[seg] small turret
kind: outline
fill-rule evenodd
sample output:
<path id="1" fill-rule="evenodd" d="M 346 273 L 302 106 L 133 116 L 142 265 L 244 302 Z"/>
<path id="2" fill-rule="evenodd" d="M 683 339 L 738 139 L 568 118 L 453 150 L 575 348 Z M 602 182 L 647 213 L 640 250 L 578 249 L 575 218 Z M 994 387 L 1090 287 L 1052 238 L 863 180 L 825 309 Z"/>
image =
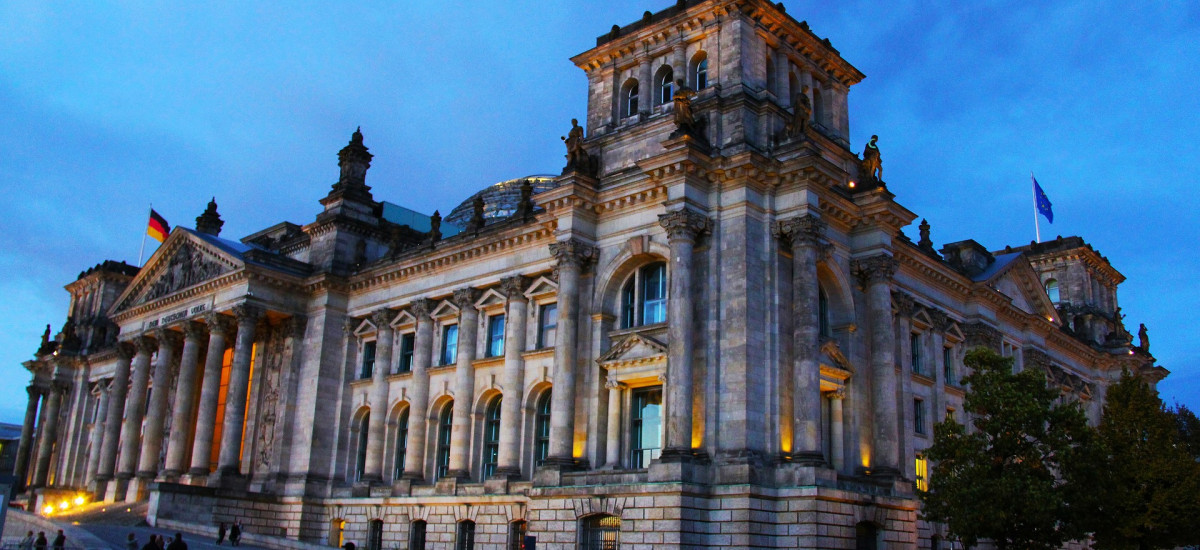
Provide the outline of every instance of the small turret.
<path id="1" fill-rule="evenodd" d="M 217 204 L 214 197 L 208 204 L 206 209 L 200 216 L 196 218 L 196 232 L 212 235 L 214 237 L 219 235 L 224 223 L 217 210 Z"/>

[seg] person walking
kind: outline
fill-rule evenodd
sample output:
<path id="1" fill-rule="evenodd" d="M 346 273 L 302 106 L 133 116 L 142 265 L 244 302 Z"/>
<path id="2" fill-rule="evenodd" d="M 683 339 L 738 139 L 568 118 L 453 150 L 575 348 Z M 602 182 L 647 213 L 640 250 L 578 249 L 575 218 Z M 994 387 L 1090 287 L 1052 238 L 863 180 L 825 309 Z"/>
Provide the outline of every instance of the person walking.
<path id="1" fill-rule="evenodd" d="M 66 543 L 66 538 L 63 530 L 58 530 L 57 535 L 53 542 L 53 548 L 57 550 L 64 550 Z"/>
<path id="2" fill-rule="evenodd" d="M 219 547 L 223 543 L 226 537 L 227 533 L 227 527 L 225 522 L 221 522 L 219 526 L 217 539 L 216 543 Z"/>
<path id="3" fill-rule="evenodd" d="M 187 544 L 183 540 L 181 532 L 177 532 L 174 537 L 173 541 L 167 546 L 167 550 L 187 550 Z"/>
<path id="4" fill-rule="evenodd" d="M 135 534 L 131 531 L 127 536 L 126 546 L 126 550 L 139 550 L 139 546 L 137 542 Z"/>
<path id="5" fill-rule="evenodd" d="M 239 546 L 240 541 L 242 533 L 240 521 L 235 520 L 230 528 L 229 537 L 232 546 L 236 547 Z"/>
<path id="6" fill-rule="evenodd" d="M 159 550 L 156 541 L 156 535 L 151 534 L 147 543 L 142 546 L 140 550 Z"/>
<path id="7" fill-rule="evenodd" d="M 48 541 L 46 537 L 44 532 L 39 532 L 34 544 L 36 550 L 46 550 L 48 546 Z"/>
<path id="8" fill-rule="evenodd" d="M 26 536 L 18 543 L 19 550 L 33 550 L 34 538 L 33 531 L 28 531 Z"/>

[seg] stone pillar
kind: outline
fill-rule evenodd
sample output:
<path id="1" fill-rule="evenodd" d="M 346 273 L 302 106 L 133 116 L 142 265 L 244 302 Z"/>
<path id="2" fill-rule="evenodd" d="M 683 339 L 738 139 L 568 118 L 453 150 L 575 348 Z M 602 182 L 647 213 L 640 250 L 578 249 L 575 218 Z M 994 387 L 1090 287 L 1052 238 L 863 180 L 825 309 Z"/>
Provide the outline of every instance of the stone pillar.
<path id="1" fill-rule="evenodd" d="M 621 451 L 620 447 L 621 431 L 620 422 L 621 414 L 621 397 L 623 385 L 609 376 L 605 385 L 608 395 L 608 408 L 605 469 L 619 469 Z"/>
<path id="2" fill-rule="evenodd" d="M 143 336 L 136 339 L 137 352 L 133 359 L 133 373 L 128 395 L 125 405 L 125 418 L 121 433 L 122 444 L 116 478 L 126 481 L 133 477 L 136 470 L 143 433 L 143 420 L 145 412 L 150 373 L 150 362 L 154 349 L 153 339 Z M 123 500 L 125 491 L 119 489 L 116 495 Z"/>
<path id="3" fill-rule="evenodd" d="M 479 298 L 479 291 L 473 288 L 455 290 L 453 299 L 459 310 L 459 320 L 455 385 L 455 393 L 449 467 L 446 477 L 465 479 L 470 477 L 468 454 L 470 449 L 471 411 L 474 405 L 474 362 L 477 344 L 478 311 L 473 303 Z"/>
<path id="4" fill-rule="evenodd" d="M 388 377 L 392 370 L 392 350 L 394 339 L 394 328 L 389 324 L 395 316 L 391 310 L 384 308 L 372 313 L 371 318 L 376 327 L 376 352 L 369 398 L 370 415 L 368 421 L 367 453 L 364 473 L 360 482 L 371 484 L 382 483 L 389 396 Z"/>
<path id="5" fill-rule="evenodd" d="M 504 369 L 502 378 L 503 398 L 501 406 L 501 426 L 497 468 L 494 476 L 515 479 L 521 477 L 520 458 L 520 434 L 521 406 L 524 383 L 524 364 L 523 353 L 526 348 L 526 327 L 528 315 L 528 300 L 524 293 L 529 283 L 523 276 L 514 276 L 502 280 L 500 286 L 507 299 L 504 359 Z"/>
<path id="6" fill-rule="evenodd" d="M 428 424 L 429 368 L 432 358 L 434 320 L 430 316 L 435 304 L 426 298 L 414 302 L 408 309 L 416 320 L 410 399 L 409 425 L 403 479 L 420 482 L 424 479 L 425 455 L 425 446 Z"/>
<path id="7" fill-rule="evenodd" d="M 57 430 L 63 395 L 69 389 L 65 384 L 57 381 L 52 381 L 48 393 L 46 407 L 43 412 L 46 419 L 42 432 L 39 436 L 37 451 L 37 459 L 35 465 L 32 487 L 45 487 L 49 473 L 51 457 L 57 437 Z"/>
<path id="8" fill-rule="evenodd" d="M 194 477 L 201 477 L 209 475 L 216 416 L 219 399 L 221 377 L 228 338 L 234 331 L 234 321 L 228 317 L 214 312 L 206 317 L 209 337 L 200 396 L 196 418 L 195 433 L 193 444 L 191 462 L 188 475 Z"/>
<path id="9" fill-rule="evenodd" d="M 822 221 L 812 214 L 779 222 L 776 229 L 777 235 L 787 239 L 791 244 L 793 260 L 792 271 L 792 316 L 793 320 L 792 349 L 792 374 L 794 378 L 793 405 L 793 455 L 799 463 L 820 466 L 825 465 L 821 423 L 822 403 L 818 356 L 820 344 L 819 287 L 817 265 L 824 225 Z"/>
<path id="10" fill-rule="evenodd" d="M 667 231 L 670 248 L 668 323 L 667 383 L 665 388 L 666 412 L 666 443 L 660 458 L 664 463 L 690 460 L 697 451 L 693 450 L 693 397 L 694 313 L 694 300 L 692 268 L 694 243 L 699 235 L 709 230 L 710 222 L 705 215 L 685 209 L 659 215 L 659 222 Z"/>
<path id="11" fill-rule="evenodd" d="M 191 423 L 196 396 L 199 353 L 205 334 L 203 325 L 188 321 L 183 326 L 184 340 L 176 391 L 176 395 L 172 412 L 171 431 L 168 443 L 164 474 L 167 480 L 174 481 L 185 472 L 188 437 L 191 432 Z"/>
<path id="12" fill-rule="evenodd" d="M 881 254 L 852 261 L 852 269 L 863 282 L 866 289 L 867 313 L 871 337 L 871 366 L 873 429 L 871 467 L 873 475 L 900 477 L 899 436 L 897 394 L 896 360 L 894 356 L 896 345 L 892 314 L 891 280 L 896 268 L 896 262 L 890 255 Z"/>
<path id="13" fill-rule="evenodd" d="M 905 479 L 914 479 L 915 473 L 914 457 L 915 415 L 913 404 L 912 375 L 921 366 L 912 364 L 912 316 L 915 312 L 916 304 L 910 296 L 900 292 L 893 292 L 894 321 L 898 339 L 896 347 L 900 356 L 896 362 L 899 366 L 900 376 L 897 382 L 900 390 L 899 405 L 896 413 L 900 416 L 899 426 L 900 440 L 900 470 Z"/>
<path id="14" fill-rule="evenodd" d="M 104 426 L 104 433 L 96 479 L 99 483 L 112 479 L 116 471 L 116 463 L 119 441 L 122 430 L 122 419 L 127 396 L 131 363 L 134 349 L 129 343 L 121 342 L 116 347 L 117 358 L 110 390 L 110 404 Z M 100 493 L 105 490 L 97 483 L 97 498 L 101 497 Z"/>
<path id="15" fill-rule="evenodd" d="M 164 431 L 164 427 L 173 363 L 181 339 L 179 333 L 166 329 L 158 329 L 154 335 L 159 344 L 150 395 L 150 403 L 143 433 L 143 441 L 137 473 L 137 478 L 152 479 L 157 476 Z"/>
<path id="16" fill-rule="evenodd" d="M 638 73 L 639 90 L 638 91 L 638 112 L 649 113 L 655 104 L 654 99 L 654 91 L 655 85 L 653 81 L 652 60 L 649 56 L 645 56 L 639 60 Z M 638 113 L 630 113 L 630 116 L 634 116 Z M 621 101 L 626 100 L 622 94 Z"/>
<path id="17" fill-rule="evenodd" d="M 100 461 L 101 451 L 105 437 L 105 429 L 110 401 L 110 392 L 108 380 L 102 380 L 97 383 L 98 400 L 95 420 L 89 435 L 91 443 L 88 455 L 84 479 L 84 484 L 90 484 L 96 479 Z"/>
<path id="18" fill-rule="evenodd" d="M 556 258 L 559 287 L 558 292 L 558 331 L 555 352 L 551 414 L 550 444 L 549 455 L 542 466 L 560 469 L 573 467 L 576 462 L 573 451 L 574 436 L 575 386 L 577 359 L 579 292 L 580 278 L 583 271 L 598 255 L 597 249 L 579 240 L 572 239 L 550 244 L 550 254 Z"/>
<path id="19" fill-rule="evenodd" d="M 27 387 L 28 399 L 26 412 L 19 442 L 14 473 L 18 487 L 23 488 L 28 477 L 28 466 L 33 445 L 33 437 L 37 421 L 38 405 L 45 390 L 32 384 Z"/>
<path id="20" fill-rule="evenodd" d="M 832 464 L 835 470 L 841 471 L 844 466 L 844 421 L 843 402 L 845 398 L 845 389 L 839 389 L 829 393 L 830 405 L 830 455 Z"/>
<path id="21" fill-rule="evenodd" d="M 671 63 L 673 67 L 673 76 L 675 80 L 681 80 L 689 87 L 694 89 L 695 85 L 694 78 L 690 73 L 686 57 L 686 47 L 682 40 L 674 46 L 673 45 Z"/>
<path id="22" fill-rule="evenodd" d="M 242 430 L 245 419 L 247 394 L 248 394 L 251 363 L 257 323 L 264 313 L 261 308 L 250 304 L 241 304 L 233 308 L 238 326 L 227 392 L 219 454 L 217 474 L 221 477 L 240 477 L 240 459 L 243 436 Z"/>

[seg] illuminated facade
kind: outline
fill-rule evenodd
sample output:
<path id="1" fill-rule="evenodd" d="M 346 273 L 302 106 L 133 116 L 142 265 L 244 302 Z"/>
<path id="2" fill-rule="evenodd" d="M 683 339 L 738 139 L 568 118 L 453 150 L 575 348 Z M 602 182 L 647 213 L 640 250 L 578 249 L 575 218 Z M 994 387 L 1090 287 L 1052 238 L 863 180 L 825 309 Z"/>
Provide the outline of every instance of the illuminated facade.
<path id="1" fill-rule="evenodd" d="M 358 132 L 338 155 L 340 174 L 313 221 L 302 226 L 283 222 L 236 241 L 222 237 L 215 203 L 197 219 L 196 229 L 177 228 L 141 270 L 107 261 L 71 282 L 71 322 L 26 365 L 34 374 L 17 468 L 35 495 L 77 489 L 111 501 L 150 499 L 150 521 L 167 528 L 242 520 L 249 535 L 382 548 L 512 548 L 528 534 L 541 548 L 864 547 L 892 544 L 929 546 L 945 534 L 918 520 L 914 489 L 934 467 L 919 458 L 935 423 L 961 409 L 962 356 L 967 348 L 984 345 L 1015 358 L 1017 368 L 1039 368 L 1097 419 L 1106 387 L 1126 367 L 1155 381 L 1165 375 L 1144 347 L 1134 347 L 1121 321 L 1115 290 L 1124 277 L 1080 238 L 991 251 L 970 240 L 934 248 L 924 223 L 916 243 L 900 232 L 917 218 L 866 172 L 849 145 L 847 93 L 863 76 L 803 23 L 762 0 L 684 1 L 598 38 L 596 47 L 573 58 L 589 79 L 584 151 L 561 176 L 520 178 L 473 195 L 446 222 L 377 200 L 365 179 L 372 157 Z M 689 101 L 695 120 L 680 116 L 680 96 Z"/>

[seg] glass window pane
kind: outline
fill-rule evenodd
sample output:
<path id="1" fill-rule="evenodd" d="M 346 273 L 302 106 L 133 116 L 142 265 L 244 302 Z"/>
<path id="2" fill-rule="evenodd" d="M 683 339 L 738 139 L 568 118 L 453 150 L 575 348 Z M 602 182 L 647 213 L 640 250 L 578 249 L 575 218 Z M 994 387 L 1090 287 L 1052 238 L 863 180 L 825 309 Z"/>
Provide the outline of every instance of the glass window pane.
<path id="1" fill-rule="evenodd" d="M 538 401 L 535 431 L 534 461 L 536 466 L 540 466 L 548 456 L 551 407 L 551 391 L 544 392 Z"/>
<path id="2" fill-rule="evenodd" d="M 457 325 L 446 325 L 443 330 L 443 335 L 441 365 L 449 365 L 456 363 L 457 353 L 458 328 Z"/>
<path id="3" fill-rule="evenodd" d="M 557 318 L 557 303 L 551 303 L 541 307 L 540 315 L 538 349 L 556 346 Z"/>
<path id="4" fill-rule="evenodd" d="M 414 350 L 415 346 L 415 334 L 409 333 L 401 336 L 400 354 L 397 373 L 406 373 L 411 372 L 412 368 Z"/>
<path id="5" fill-rule="evenodd" d="M 370 341 L 363 344 L 361 372 L 360 378 L 364 379 L 371 378 L 373 374 L 373 370 L 376 353 L 376 341 Z"/>
<path id="6" fill-rule="evenodd" d="M 636 314 L 636 281 L 632 277 L 622 290 L 622 309 L 621 328 L 630 328 L 636 325 L 635 312 Z"/>
<path id="7" fill-rule="evenodd" d="M 631 447 L 630 468 L 644 468 L 648 466 L 651 460 L 658 458 L 661 452 L 662 440 L 662 389 L 660 386 L 635 390 L 632 395 L 631 428 Z"/>
<path id="8" fill-rule="evenodd" d="M 666 269 L 665 264 L 659 263 L 643 268 L 642 272 L 643 278 L 643 319 L 642 324 L 651 324 L 666 322 L 666 308 L 667 292 Z"/>
<path id="9" fill-rule="evenodd" d="M 444 406 L 439 418 L 438 447 L 436 461 L 435 479 L 439 479 L 443 477 L 448 473 L 448 469 L 450 458 L 450 453 L 452 429 L 452 421 L 453 401 Z"/>
<path id="10" fill-rule="evenodd" d="M 505 314 L 500 314 L 488 317 L 488 328 L 487 357 L 497 357 L 504 355 L 505 331 Z"/>
<path id="11" fill-rule="evenodd" d="M 397 421 L 397 432 L 394 455 L 394 471 L 393 476 L 397 481 L 403 475 L 405 464 L 405 458 L 407 447 L 407 441 L 409 417 L 409 413 L 406 409 L 401 415 Z"/>

